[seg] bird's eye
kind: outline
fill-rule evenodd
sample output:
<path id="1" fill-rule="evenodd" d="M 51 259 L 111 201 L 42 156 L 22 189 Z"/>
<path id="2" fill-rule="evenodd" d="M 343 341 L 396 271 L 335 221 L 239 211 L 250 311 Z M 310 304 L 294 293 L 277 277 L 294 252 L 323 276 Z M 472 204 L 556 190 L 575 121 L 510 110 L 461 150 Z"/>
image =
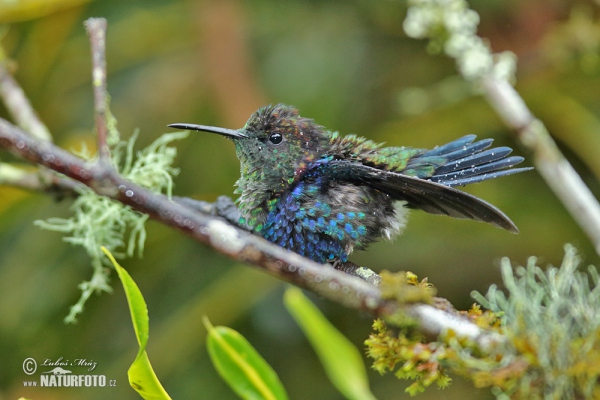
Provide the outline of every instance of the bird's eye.
<path id="1" fill-rule="evenodd" d="M 283 136 L 279 133 L 272 133 L 269 137 L 268 139 L 271 143 L 276 145 L 281 143 L 283 139 Z"/>

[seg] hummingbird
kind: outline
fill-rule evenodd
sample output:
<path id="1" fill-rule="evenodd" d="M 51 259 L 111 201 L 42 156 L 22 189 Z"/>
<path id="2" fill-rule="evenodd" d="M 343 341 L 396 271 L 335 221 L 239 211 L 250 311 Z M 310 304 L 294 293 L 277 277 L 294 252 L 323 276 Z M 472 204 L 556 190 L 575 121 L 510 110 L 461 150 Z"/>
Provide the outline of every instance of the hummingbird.
<path id="1" fill-rule="evenodd" d="M 353 250 L 366 248 L 369 244 L 381 238 L 391 239 L 403 230 L 409 209 L 419 209 L 429 213 L 486 222 L 514 233 L 518 232 L 517 227 L 501 210 L 483 200 L 454 188 L 525 171 L 532 168 L 511 168 L 523 161 L 523 157 L 509 155 L 513 150 L 507 146 L 489 149 L 494 139 L 475 140 L 477 135 L 468 135 L 431 150 L 408 147 L 388 147 L 356 135 L 343 136 L 316 123 L 313 119 L 301 117 L 297 109 L 289 105 L 277 104 L 262 107 L 252 114 L 243 128 L 237 130 L 201 125 L 181 123 L 168 125 L 174 128 L 215 133 L 232 140 L 240 163 L 241 176 L 236 183 L 237 202 L 240 214 L 239 225 L 270 241 L 319 263 L 344 264 Z"/>

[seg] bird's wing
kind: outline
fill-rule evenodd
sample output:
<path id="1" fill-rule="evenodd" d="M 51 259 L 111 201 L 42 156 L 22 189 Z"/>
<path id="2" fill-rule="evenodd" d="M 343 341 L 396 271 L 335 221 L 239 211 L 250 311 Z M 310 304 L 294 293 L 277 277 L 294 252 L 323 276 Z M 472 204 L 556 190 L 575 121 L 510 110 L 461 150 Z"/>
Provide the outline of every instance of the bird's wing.
<path id="1" fill-rule="evenodd" d="M 494 206 L 474 196 L 445 185 L 424 179 L 409 176 L 395 172 L 385 171 L 356 162 L 341 160 L 333 160 L 329 162 L 324 170 L 329 179 L 347 181 L 367 185 L 386 193 L 398 200 L 406 200 L 410 207 L 420 209 L 432 214 L 448 215 L 455 218 L 470 219 L 489 223 L 497 227 L 502 228 L 514 233 L 518 232 L 517 227 L 504 213 Z"/>

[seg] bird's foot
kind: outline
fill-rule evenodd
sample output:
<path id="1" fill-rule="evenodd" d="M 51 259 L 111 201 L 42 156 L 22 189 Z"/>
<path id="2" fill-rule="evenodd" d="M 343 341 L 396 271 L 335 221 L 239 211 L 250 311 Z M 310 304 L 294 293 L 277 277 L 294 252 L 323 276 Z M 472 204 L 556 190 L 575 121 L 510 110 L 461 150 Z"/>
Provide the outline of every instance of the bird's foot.
<path id="1" fill-rule="evenodd" d="M 376 273 L 370 269 L 365 267 L 361 267 L 349 261 L 343 262 L 339 260 L 335 260 L 331 265 L 336 269 L 346 273 L 353 276 L 356 276 L 375 286 L 379 286 L 381 281 L 381 277 Z"/>
<path id="2" fill-rule="evenodd" d="M 219 196 L 214 203 L 198 200 L 187 197 L 180 197 L 174 196 L 172 201 L 187 206 L 197 211 L 220 217 L 232 224 L 243 229 L 247 228 L 239 224 L 240 212 L 232 199 L 226 196 Z"/>

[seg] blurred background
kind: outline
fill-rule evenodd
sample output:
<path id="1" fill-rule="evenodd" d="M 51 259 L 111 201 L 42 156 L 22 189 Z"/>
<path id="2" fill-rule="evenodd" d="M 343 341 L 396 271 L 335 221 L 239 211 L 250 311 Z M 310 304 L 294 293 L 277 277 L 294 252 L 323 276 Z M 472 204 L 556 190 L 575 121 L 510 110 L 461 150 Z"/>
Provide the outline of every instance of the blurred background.
<path id="1" fill-rule="evenodd" d="M 433 147 L 470 133 L 513 147 L 531 165 L 531 155 L 523 153 L 485 101 L 457 77 L 452 59 L 427 53 L 426 42 L 408 39 L 401 28 L 406 11 L 405 1 L 266 0 L 140 1 L 27 0 L 0 3 L 0 42 L 13 64 L 15 76 L 61 147 L 71 149 L 94 145 L 90 50 L 82 21 L 92 16 L 108 19 L 107 58 L 112 110 L 124 139 L 140 129 L 139 149 L 168 131 L 167 123 L 186 122 L 240 128 L 256 107 L 279 102 L 297 105 L 301 114 L 343 134 L 356 133 L 390 145 Z M 35 228 L 32 221 L 55 216 L 68 217 L 69 201 L 0 186 L 0 398 L 65 399 L 140 398 L 128 385 L 126 372 L 138 349 L 121 285 L 113 274 L 114 293 L 91 297 L 76 325 L 64 325 L 63 319 L 80 294 L 77 284 L 91 277 L 89 261 L 83 250 L 62 241 L 60 234 Z M 205 332 L 200 319 L 206 314 L 215 325 L 228 325 L 241 332 L 273 366 L 293 399 L 341 399 L 329 381 L 310 346 L 281 304 L 285 284 L 261 272 L 234 262 L 157 223 L 150 222 L 144 258 L 121 260 L 144 293 L 150 316 L 149 356 L 162 383 L 173 398 L 236 398 L 211 366 L 204 345 Z M 469 187 L 465 190 L 494 204 L 508 214 L 522 231 L 517 236 L 484 224 L 412 212 L 407 231 L 393 243 L 382 242 L 352 256 L 352 260 L 373 270 L 409 270 L 429 279 L 457 308 L 469 308 L 471 290 L 485 292 L 491 283 L 500 283 L 499 260 L 505 256 L 522 266 L 529 256 L 538 256 L 540 265 L 560 265 L 564 243 L 573 243 L 580 251 L 584 264 L 600 264 L 591 245 L 535 170 Z M 511 50 L 519 57 L 517 87 L 534 113 L 545 122 L 552 135 L 594 193 L 599 194 L 600 160 L 600 12 L 598 3 L 580 0 L 476 0 L 470 4 L 481 15 L 480 35 L 488 38 L 494 51 Z M 178 143 L 176 194 L 211 201 L 221 194 L 231 195 L 240 171 L 232 143 L 215 135 L 197 133 Z M 117 380 L 113 388 L 24 388 L 23 360 L 31 356 L 37 360 L 83 358 L 97 362 L 95 372 Z M 361 349 L 370 331 L 370 318 L 313 296 L 323 313 Z M 421 399 L 492 398 L 487 390 L 476 390 L 457 376 L 448 390 L 428 389 Z M 404 397 L 406 383 L 371 372 L 371 389 L 380 400 Z M 2 160 L 12 160 L 5 152 L 0 152 Z"/>

